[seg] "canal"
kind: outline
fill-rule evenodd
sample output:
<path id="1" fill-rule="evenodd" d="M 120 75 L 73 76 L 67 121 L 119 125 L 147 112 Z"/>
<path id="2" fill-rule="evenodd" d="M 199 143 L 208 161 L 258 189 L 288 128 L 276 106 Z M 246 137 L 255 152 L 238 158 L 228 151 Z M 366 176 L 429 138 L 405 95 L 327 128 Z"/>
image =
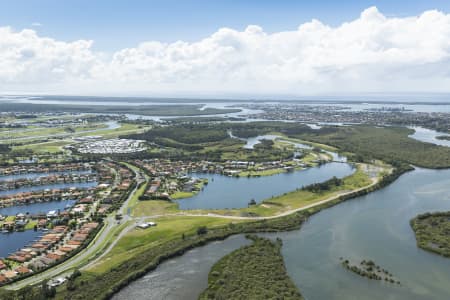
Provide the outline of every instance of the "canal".
<path id="1" fill-rule="evenodd" d="M 201 192 L 192 197 L 178 200 L 180 209 L 211 209 L 240 208 L 247 207 L 249 202 L 253 199 L 258 203 L 265 199 L 280 195 L 287 192 L 292 191 L 303 186 L 328 180 L 334 176 L 342 178 L 352 174 L 355 170 L 350 164 L 333 162 L 299 171 L 286 173 L 282 173 L 270 176 L 254 177 L 232 177 L 216 174 L 193 174 L 199 177 L 208 179 L 208 183 Z"/>

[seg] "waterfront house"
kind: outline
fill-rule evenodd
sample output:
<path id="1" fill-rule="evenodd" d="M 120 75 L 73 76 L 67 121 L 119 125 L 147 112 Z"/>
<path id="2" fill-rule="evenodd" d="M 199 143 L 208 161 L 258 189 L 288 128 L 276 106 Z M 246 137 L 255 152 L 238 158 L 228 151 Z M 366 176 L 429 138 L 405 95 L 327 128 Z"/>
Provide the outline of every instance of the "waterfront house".
<path id="1" fill-rule="evenodd" d="M 20 266 L 16 268 L 15 271 L 20 275 L 24 275 L 32 272 L 31 270 L 24 266 Z"/>
<path id="2" fill-rule="evenodd" d="M 6 265 L 3 261 L 4 260 L 0 260 L 0 270 L 6 269 L 7 266 Z"/>

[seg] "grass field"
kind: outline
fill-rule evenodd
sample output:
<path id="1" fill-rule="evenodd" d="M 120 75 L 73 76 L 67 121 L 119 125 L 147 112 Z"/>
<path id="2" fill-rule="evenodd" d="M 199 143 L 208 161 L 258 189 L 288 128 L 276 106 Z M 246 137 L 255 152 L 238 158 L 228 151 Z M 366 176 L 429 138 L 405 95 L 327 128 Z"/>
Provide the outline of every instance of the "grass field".
<path id="1" fill-rule="evenodd" d="M 39 154 L 40 153 L 57 153 L 63 151 L 63 147 L 70 144 L 72 142 L 68 141 L 63 140 L 59 141 L 52 141 L 40 143 L 31 143 L 26 145 L 18 146 L 13 147 L 13 150 L 31 150 L 35 153 Z"/>
<path id="2" fill-rule="evenodd" d="M 29 130 L 22 130 L 14 132 L 0 132 L 0 139 L 5 139 L 9 138 L 16 139 L 21 139 L 28 138 L 33 139 L 38 137 L 55 135 L 66 134 L 76 134 L 83 131 L 88 131 L 100 129 L 108 127 L 103 123 L 97 123 L 93 124 L 80 126 L 76 126 L 70 127 L 72 126 L 58 127 L 52 128 L 40 127 Z M 73 132 L 68 131 L 69 127 Z"/>
<path id="3" fill-rule="evenodd" d="M 172 202 L 165 201 L 159 200 L 149 200 L 147 201 L 139 201 L 135 207 L 134 211 L 133 209 L 134 216 L 138 217 L 154 215 L 160 215 L 166 213 L 173 213 L 178 211 L 178 206 L 176 203 Z"/>
<path id="4" fill-rule="evenodd" d="M 101 263 L 97 264 L 92 268 L 88 270 L 89 272 L 100 273 L 105 272 L 124 261 L 144 251 L 157 245 L 168 241 L 175 238 L 180 238 L 184 234 L 191 234 L 195 233 L 198 227 L 203 226 L 210 228 L 217 226 L 221 226 L 230 223 L 230 220 L 218 218 L 196 217 L 162 217 L 152 221 L 157 222 L 157 226 L 146 229 L 134 229 L 123 237 L 109 253 L 102 259 Z"/>

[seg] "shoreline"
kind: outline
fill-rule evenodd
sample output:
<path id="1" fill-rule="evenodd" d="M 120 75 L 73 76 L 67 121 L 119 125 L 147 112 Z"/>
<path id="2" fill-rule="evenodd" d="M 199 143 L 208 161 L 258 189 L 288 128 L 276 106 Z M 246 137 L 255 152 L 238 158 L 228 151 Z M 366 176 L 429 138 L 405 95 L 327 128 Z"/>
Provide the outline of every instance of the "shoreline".
<path id="1" fill-rule="evenodd" d="M 96 297 L 99 299 L 110 299 L 117 292 L 131 282 L 143 276 L 157 267 L 161 263 L 169 259 L 183 254 L 187 251 L 196 247 L 201 246 L 213 241 L 222 240 L 230 236 L 238 234 L 247 233 L 278 232 L 300 229 L 302 224 L 311 216 L 325 209 L 340 203 L 369 193 L 382 188 L 393 182 L 403 174 L 411 170 L 411 168 L 396 168 L 391 174 L 384 176 L 381 180 L 366 187 L 355 191 L 344 194 L 311 207 L 296 211 L 286 215 L 259 220 L 251 219 L 255 222 L 247 222 L 235 224 L 232 223 L 228 226 L 223 226 L 219 228 L 215 228 L 205 236 L 195 237 L 190 241 L 175 241 L 171 240 L 157 247 L 161 253 L 155 256 L 151 256 L 156 249 L 145 251 L 120 265 L 112 270 L 99 276 L 91 274 L 95 279 L 96 283 L 107 282 L 108 286 L 107 291 L 100 292 Z M 135 261 L 145 261 L 147 255 L 151 255 L 147 259 L 149 263 L 133 272 L 129 272 L 126 277 L 121 276 L 121 279 L 111 286 L 111 280 L 106 277 L 115 277 L 115 272 L 120 272 L 120 268 Z M 168 250 L 163 247 L 170 247 Z M 224 215 L 219 217 L 226 218 Z M 206 214 L 202 216 L 208 217 Z"/>

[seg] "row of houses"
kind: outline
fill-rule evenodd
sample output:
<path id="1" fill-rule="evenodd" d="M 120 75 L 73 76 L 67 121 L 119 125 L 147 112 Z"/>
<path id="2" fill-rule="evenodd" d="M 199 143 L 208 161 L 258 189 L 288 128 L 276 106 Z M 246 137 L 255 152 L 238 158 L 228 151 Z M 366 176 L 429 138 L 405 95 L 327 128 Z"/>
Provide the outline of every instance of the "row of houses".
<path id="1" fill-rule="evenodd" d="M 83 163 L 67 163 L 49 164 L 51 165 L 46 164 L 24 165 L 17 165 L 2 167 L 0 167 L 0 176 L 18 175 L 38 173 L 63 172 L 86 171 L 91 170 L 95 163 Z"/>
<path id="2" fill-rule="evenodd" d="M 231 160 L 223 162 L 197 161 L 173 161 L 166 159 L 135 160 L 134 163 L 147 170 L 147 171 L 151 176 L 164 178 L 181 176 L 192 173 L 212 173 L 226 175 L 237 175 L 242 172 L 249 171 L 262 171 L 271 169 L 297 167 L 305 167 L 306 165 L 296 158 L 288 160 L 280 160 L 257 163 L 253 161 L 243 161 Z"/>
<path id="3" fill-rule="evenodd" d="M 93 231 L 98 228 L 99 223 L 95 222 L 86 222 L 80 226 L 79 230 L 70 231 L 68 226 L 56 226 L 48 233 L 44 235 L 38 240 L 11 254 L 5 259 L 0 259 L 0 285 L 13 281 L 19 277 L 40 270 L 45 269 L 66 258 L 74 251 L 83 245 Z M 8 266 L 15 266 L 13 269 Z"/>
<path id="4" fill-rule="evenodd" d="M 111 190 L 108 196 L 103 198 L 101 201 L 101 205 L 98 212 L 102 214 L 108 211 L 114 205 L 120 203 L 123 199 L 124 193 L 129 190 L 129 189 L 133 184 L 135 179 L 134 174 L 131 170 L 120 165 L 116 165 L 111 162 L 108 167 L 115 168 L 118 175 L 115 186 Z"/>
<path id="5" fill-rule="evenodd" d="M 69 188 L 53 189 L 46 189 L 39 191 L 20 192 L 18 193 L 0 196 L 0 208 L 9 206 L 22 205 L 52 201 L 69 200 L 77 200 L 85 198 L 97 192 L 106 188 L 112 184 L 114 180 L 114 175 L 111 171 L 110 167 L 101 164 L 97 164 L 92 166 L 96 173 L 79 175 L 71 178 L 71 180 L 82 180 L 90 182 L 94 182 L 97 181 L 97 187 L 81 188 L 73 187 Z"/>
<path id="6" fill-rule="evenodd" d="M 91 182 L 97 181 L 97 176 L 93 173 L 88 174 L 61 174 L 46 176 L 42 176 L 35 178 L 22 178 L 14 180 L 10 180 L 0 181 L 0 191 L 16 189 L 23 188 L 21 187 L 36 186 L 54 184 L 70 183 Z"/>
<path id="7" fill-rule="evenodd" d="M 143 151 L 147 149 L 144 145 L 145 141 L 141 140 L 121 139 L 109 139 L 105 140 L 101 140 L 89 142 L 82 143 L 76 146 L 77 151 L 81 153 L 106 154 L 118 154 L 139 152 Z"/>
<path id="8" fill-rule="evenodd" d="M 75 191 L 80 194 L 69 193 L 72 199 L 75 194 L 78 200 L 75 205 L 68 210 L 60 211 L 58 210 L 50 211 L 45 214 L 18 214 L 15 216 L 16 220 L 28 221 L 32 218 L 36 217 L 36 230 L 42 230 L 43 234 L 38 239 L 0 260 L 0 285 L 9 283 L 29 273 L 48 268 L 61 261 L 73 255 L 76 250 L 85 245 L 90 239 L 91 234 L 99 228 L 100 224 L 96 218 L 92 219 L 91 213 L 95 211 L 100 205 L 102 199 L 109 197 L 111 190 L 116 189 L 116 186 L 122 183 L 119 176 L 124 176 L 125 179 L 133 178 L 132 173 L 127 169 L 113 163 L 106 162 L 95 166 L 95 171 L 104 178 L 102 178 L 102 183 L 95 188 L 79 191 Z M 13 219 L 8 216 L 8 220 Z"/>
<path id="9" fill-rule="evenodd" d="M 4 207 L 21 205 L 25 205 L 35 203 L 39 203 L 52 201 L 71 200 L 75 200 L 83 198 L 93 194 L 99 187 L 83 188 L 79 188 L 71 187 L 73 188 L 59 189 L 55 189 L 33 192 L 23 192 L 15 194 L 10 195 L 6 195 L 0 196 L 0 208 Z"/>

